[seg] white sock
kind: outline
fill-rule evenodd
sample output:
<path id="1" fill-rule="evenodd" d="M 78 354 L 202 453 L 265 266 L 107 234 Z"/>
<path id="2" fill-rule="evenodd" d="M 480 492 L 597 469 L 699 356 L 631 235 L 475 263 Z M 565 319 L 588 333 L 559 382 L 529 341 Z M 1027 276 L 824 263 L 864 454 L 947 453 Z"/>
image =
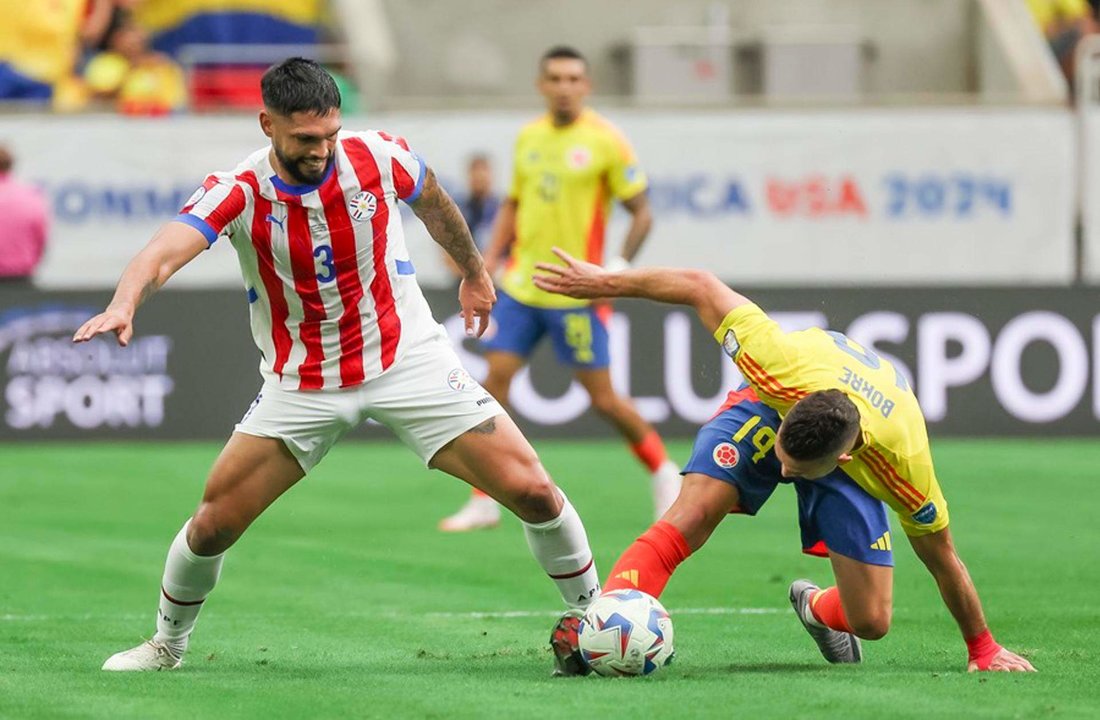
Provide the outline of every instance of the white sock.
<path id="1" fill-rule="evenodd" d="M 666 460 L 651 475 L 652 486 L 654 497 L 655 515 L 659 520 L 675 501 L 678 496 L 682 482 L 682 478 L 677 464 L 671 460 Z"/>
<path id="2" fill-rule="evenodd" d="M 582 521 L 566 496 L 558 489 L 564 503 L 559 517 L 543 523 L 523 523 L 525 534 L 531 551 L 541 566 L 554 581 L 566 604 L 572 608 L 583 608 L 588 606 L 599 593 L 600 588 L 597 571 Z"/>
<path id="3" fill-rule="evenodd" d="M 166 560 L 157 617 L 157 631 L 153 639 L 166 645 L 179 657 L 186 650 L 189 636 L 193 629 L 204 600 L 217 583 L 224 558 L 224 553 L 208 557 L 196 555 L 189 547 L 186 539 L 190 518 L 172 541 Z"/>

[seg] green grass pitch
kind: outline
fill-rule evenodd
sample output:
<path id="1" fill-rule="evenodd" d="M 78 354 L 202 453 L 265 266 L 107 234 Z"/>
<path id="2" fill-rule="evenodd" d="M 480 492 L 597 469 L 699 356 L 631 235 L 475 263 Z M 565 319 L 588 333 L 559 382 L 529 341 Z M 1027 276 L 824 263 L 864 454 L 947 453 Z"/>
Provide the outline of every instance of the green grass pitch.
<path id="1" fill-rule="evenodd" d="M 434 523 L 466 497 L 460 483 L 421 467 L 411 453 L 394 444 L 344 444 L 254 525 L 228 557 L 220 585 L 206 604 L 182 672 L 138 675 L 101 673 L 106 656 L 151 634 L 163 556 L 172 537 L 193 508 L 218 447 L 212 444 L 18 445 L 0 446 L 0 718 L 625 717 L 1061 718 L 1098 716 L 1100 701 L 1097 505 L 1100 441 L 947 441 L 935 444 L 939 475 L 951 504 L 954 535 L 982 595 L 993 632 L 1003 643 L 1029 656 L 1039 675 L 966 675 L 964 646 L 928 575 L 903 541 L 896 542 L 895 615 L 890 635 L 867 645 L 862 667 L 830 667 L 823 661 L 787 606 L 786 585 L 800 575 L 829 582 L 828 563 L 799 554 L 793 490 L 781 488 L 758 518 L 729 517 L 704 549 L 682 566 L 663 597 L 676 625 L 677 660 L 670 668 L 646 679 L 551 678 L 546 639 L 561 600 L 529 555 L 518 522 L 510 516 L 495 530 L 453 537 L 436 532 Z M 584 517 L 602 574 L 651 520 L 647 479 L 619 443 L 538 443 L 544 462 Z M 678 460 L 686 460 L 687 443 L 671 445 Z"/>

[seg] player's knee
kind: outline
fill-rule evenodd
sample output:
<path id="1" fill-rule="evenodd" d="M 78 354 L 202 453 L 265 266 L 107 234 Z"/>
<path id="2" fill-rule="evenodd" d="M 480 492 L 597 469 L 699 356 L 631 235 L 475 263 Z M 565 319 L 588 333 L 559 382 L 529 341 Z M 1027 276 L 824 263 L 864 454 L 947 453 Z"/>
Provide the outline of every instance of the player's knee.
<path id="1" fill-rule="evenodd" d="M 207 556 L 216 555 L 226 551 L 240 536 L 242 530 L 233 522 L 229 521 L 210 503 L 203 502 L 192 518 L 188 527 L 187 542 L 191 551 L 198 555 Z"/>
<path id="2" fill-rule="evenodd" d="M 528 479 L 511 493 L 509 505 L 520 519 L 530 523 L 546 522 L 558 516 L 561 510 L 559 493 L 556 486 L 536 460 L 533 466 L 528 467 L 523 476 Z"/>
<path id="3" fill-rule="evenodd" d="M 883 610 L 879 610 L 858 618 L 853 618 L 850 622 L 854 633 L 859 637 L 866 640 L 877 640 L 886 636 L 890 628 L 891 620 L 891 612 L 888 608 Z"/>

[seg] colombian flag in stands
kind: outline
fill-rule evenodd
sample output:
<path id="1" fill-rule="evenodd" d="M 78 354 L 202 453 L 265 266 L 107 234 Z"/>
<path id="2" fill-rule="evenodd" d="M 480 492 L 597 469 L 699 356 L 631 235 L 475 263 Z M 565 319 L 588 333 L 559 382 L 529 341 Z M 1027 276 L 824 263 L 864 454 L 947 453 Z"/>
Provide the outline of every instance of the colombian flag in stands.
<path id="1" fill-rule="evenodd" d="M 135 7 L 134 17 L 151 35 L 153 48 L 174 55 L 181 46 L 189 44 L 295 44 L 309 45 L 317 43 L 323 0 L 146 0 Z"/>

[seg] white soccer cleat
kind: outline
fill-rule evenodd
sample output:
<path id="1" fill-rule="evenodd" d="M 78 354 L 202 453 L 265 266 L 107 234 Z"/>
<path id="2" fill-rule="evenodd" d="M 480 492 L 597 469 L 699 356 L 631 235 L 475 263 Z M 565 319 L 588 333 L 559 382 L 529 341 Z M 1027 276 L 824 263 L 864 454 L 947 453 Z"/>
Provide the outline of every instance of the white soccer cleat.
<path id="1" fill-rule="evenodd" d="M 181 658 L 172 653 L 170 649 L 164 644 L 153 640 L 149 640 L 131 649 L 114 654 L 103 664 L 102 669 L 108 671 L 154 671 L 179 669 L 182 662 Z"/>
<path id="2" fill-rule="evenodd" d="M 438 528 L 445 532 L 464 532 L 495 527 L 500 523 L 500 507 L 493 498 L 483 495 L 473 495 L 458 512 L 440 521 Z"/>
<path id="3" fill-rule="evenodd" d="M 656 519 L 660 519 L 675 501 L 678 496 L 681 487 L 682 481 L 678 466 L 671 460 L 667 460 L 651 475 Z"/>

